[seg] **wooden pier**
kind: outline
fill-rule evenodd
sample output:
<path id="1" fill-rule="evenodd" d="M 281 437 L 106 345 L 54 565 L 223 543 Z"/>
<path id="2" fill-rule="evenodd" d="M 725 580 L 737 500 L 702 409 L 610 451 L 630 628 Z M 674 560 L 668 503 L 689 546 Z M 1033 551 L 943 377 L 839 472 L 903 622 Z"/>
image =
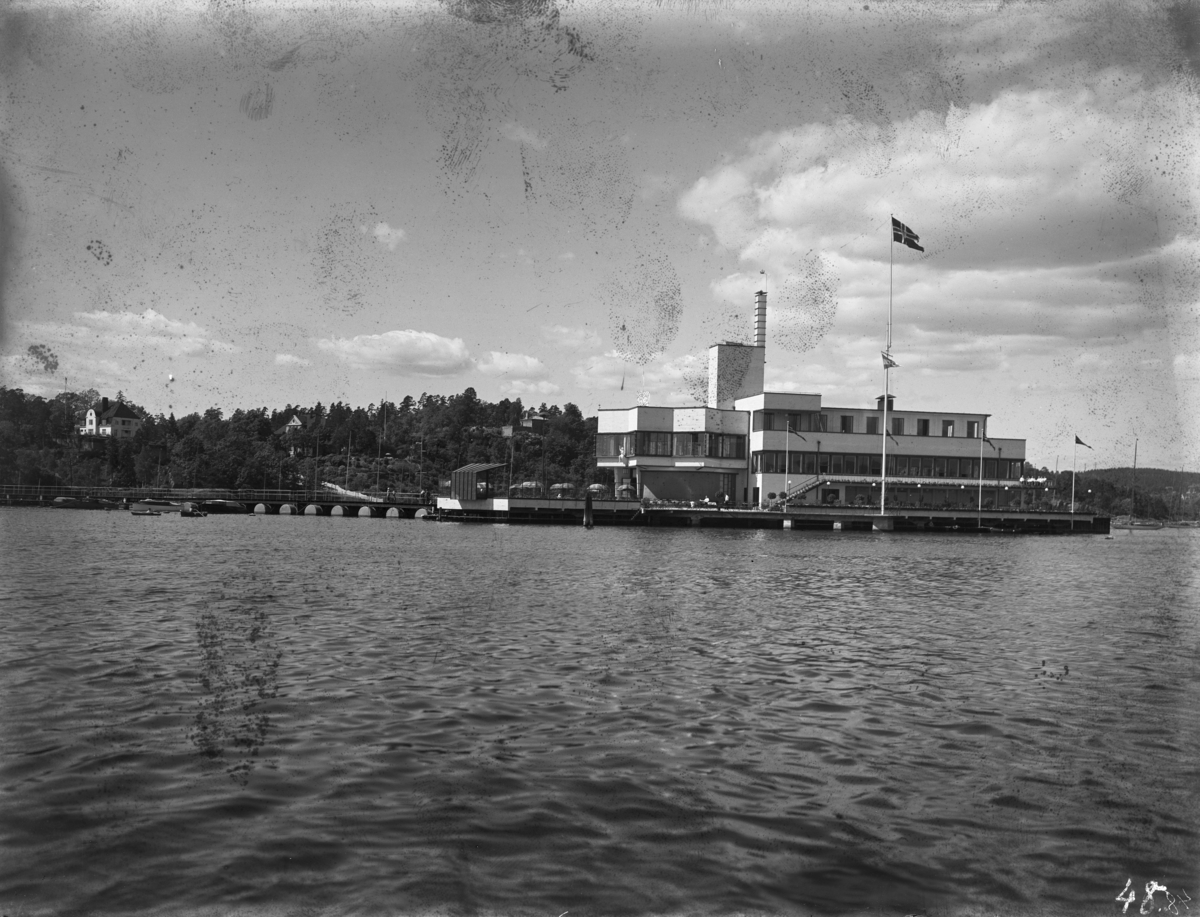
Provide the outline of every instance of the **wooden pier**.
<path id="1" fill-rule="evenodd" d="M 1106 516 L 1084 513 L 1042 512 L 1014 509 L 986 510 L 901 508 L 882 514 L 871 508 L 819 506 L 767 510 L 755 508 L 719 508 L 700 505 L 642 504 L 632 501 L 595 500 L 593 504 L 594 525 L 641 525 L 645 526 L 843 531 L 932 532 L 984 534 L 1109 534 L 1110 519 Z M 464 501 L 442 497 L 437 500 L 437 516 L 440 520 L 510 524 L 550 524 L 583 525 L 584 500 L 528 499 L 500 499 Z"/>

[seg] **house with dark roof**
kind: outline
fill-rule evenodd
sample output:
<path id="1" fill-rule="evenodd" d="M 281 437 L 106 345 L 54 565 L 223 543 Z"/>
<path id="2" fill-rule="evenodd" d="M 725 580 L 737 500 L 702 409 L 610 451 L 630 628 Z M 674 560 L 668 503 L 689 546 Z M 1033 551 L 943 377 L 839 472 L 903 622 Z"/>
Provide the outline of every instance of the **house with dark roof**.
<path id="1" fill-rule="evenodd" d="M 107 436 L 126 438 L 132 437 L 142 425 L 142 420 L 122 401 L 111 403 L 108 398 L 102 398 L 100 402 L 87 411 L 84 424 L 78 428 L 79 434 L 87 436 Z"/>
<path id="2" fill-rule="evenodd" d="M 295 456 L 298 452 L 303 454 L 305 450 L 300 443 L 300 437 L 308 423 L 308 418 L 298 413 L 293 413 L 290 419 L 284 424 L 274 430 L 274 435 L 283 438 L 289 449 L 291 455 Z"/>

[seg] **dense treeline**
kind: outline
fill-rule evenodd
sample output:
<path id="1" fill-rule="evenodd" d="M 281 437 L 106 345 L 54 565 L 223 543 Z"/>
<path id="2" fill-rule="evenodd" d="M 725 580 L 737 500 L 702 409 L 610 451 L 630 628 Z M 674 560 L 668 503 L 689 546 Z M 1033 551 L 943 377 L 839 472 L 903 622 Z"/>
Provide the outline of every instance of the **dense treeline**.
<path id="1" fill-rule="evenodd" d="M 1123 467 L 1080 472 L 1075 483 L 1075 499 L 1082 509 L 1115 516 L 1131 515 L 1162 520 L 1174 519 L 1193 520 L 1200 518 L 1200 474 L 1151 468 L 1137 469 Z M 1058 499 L 1066 503 L 1070 501 L 1073 473 L 1066 471 L 1056 474 L 1043 469 L 1041 475 L 1048 477 L 1048 488 L 1052 488 Z"/>
<path id="2" fill-rule="evenodd" d="M 311 489 L 313 482 L 329 482 L 355 490 L 438 491 L 453 469 L 472 462 L 512 462 L 512 482 L 572 483 L 580 487 L 604 477 L 594 466 L 595 418 L 585 419 L 574 404 L 525 408 L 520 401 L 482 402 L 471 387 L 454 396 L 429 395 L 357 408 L 345 404 L 239 409 L 226 418 L 217 407 L 182 417 L 153 415 L 132 402 L 124 402 L 144 423 L 128 440 L 78 435 L 87 410 L 101 400 L 96 391 L 68 392 L 48 399 L 0 386 L 0 484 L 173 487 L 226 489 L 255 488 Z M 538 415 L 547 418 L 541 434 L 520 427 L 522 419 Z M 518 427 L 512 438 L 503 435 L 505 424 Z M 301 421 L 300 427 L 286 427 L 295 416 Z"/>

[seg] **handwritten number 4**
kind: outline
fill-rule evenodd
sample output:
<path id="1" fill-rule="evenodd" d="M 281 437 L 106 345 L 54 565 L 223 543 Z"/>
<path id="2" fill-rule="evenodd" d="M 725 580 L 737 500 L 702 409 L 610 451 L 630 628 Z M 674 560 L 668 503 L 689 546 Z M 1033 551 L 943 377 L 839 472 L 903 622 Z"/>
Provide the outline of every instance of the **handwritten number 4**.
<path id="1" fill-rule="evenodd" d="M 1145 885 L 1146 895 L 1139 908 L 1139 914 L 1144 915 L 1151 914 L 1164 908 L 1154 908 L 1154 894 L 1159 891 L 1164 892 L 1167 901 L 1166 908 L 1174 914 L 1179 914 L 1175 904 L 1182 900 L 1186 909 L 1189 909 L 1186 902 L 1191 900 L 1185 890 L 1181 890 L 1182 899 L 1171 894 L 1166 887 L 1153 880 Z M 1136 896 L 1131 879 L 1127 879 L 1127 884 L 1115 900 L 1125 903 L 1121 913 L 1126 913 L 1130 904 L 1136 900 Z"/>

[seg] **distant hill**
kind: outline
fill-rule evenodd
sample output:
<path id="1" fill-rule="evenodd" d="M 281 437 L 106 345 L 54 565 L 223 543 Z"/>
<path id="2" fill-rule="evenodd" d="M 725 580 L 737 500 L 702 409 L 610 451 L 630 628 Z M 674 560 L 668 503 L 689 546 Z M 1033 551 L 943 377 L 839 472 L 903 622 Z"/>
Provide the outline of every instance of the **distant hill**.
<path id="1" fill-rule="evenodd" d="M 1138 467 L 1136 471 L 1136 485 L 1139 492 L 1159 493 L 1187 491 L 1191 487 L 1200 488 L 1200 472 L 1196 472 Z M 1130 466 L 1104 469 L 1090 469 L 1078 472 L 1081 481 L 1087 478 L 1103 480 L 1123 488 L 1129 488 L 1134 481 L 1134 469 Z"/>

